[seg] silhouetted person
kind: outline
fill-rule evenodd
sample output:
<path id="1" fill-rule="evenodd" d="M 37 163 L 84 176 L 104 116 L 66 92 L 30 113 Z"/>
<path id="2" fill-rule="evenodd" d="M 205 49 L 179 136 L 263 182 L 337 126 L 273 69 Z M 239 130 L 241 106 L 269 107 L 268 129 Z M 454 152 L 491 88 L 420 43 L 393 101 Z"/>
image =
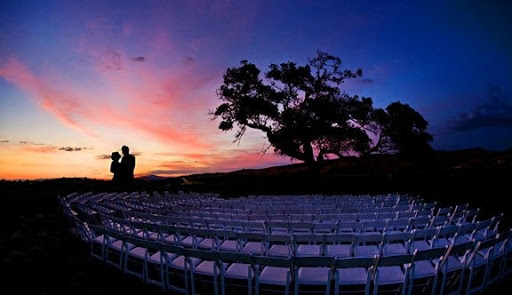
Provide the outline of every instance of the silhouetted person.
<path id="1" fill-rule="evenodd" d="M 123 183 L 129 183 L 133 182 L 134 178 L 135 158 L 134 156 L 129 153 L 129 147 L 127 146 L 123 146 L 122 148 L 122 152 L 123 156 L 121 160 L 121 164 L 122 180 Z"/>
<path id="2" fill-rule="evenodd" d="M 121 157 L 121 155 L 117 152 L 112 152 L 111 156 L 112 162 L 111 161 L 110 172 L 114 173 L 112 180 L 113 184 L 118 184 L 121 182 L 122 174 L 122 169 L 121 164 L 119 161 Z"/>

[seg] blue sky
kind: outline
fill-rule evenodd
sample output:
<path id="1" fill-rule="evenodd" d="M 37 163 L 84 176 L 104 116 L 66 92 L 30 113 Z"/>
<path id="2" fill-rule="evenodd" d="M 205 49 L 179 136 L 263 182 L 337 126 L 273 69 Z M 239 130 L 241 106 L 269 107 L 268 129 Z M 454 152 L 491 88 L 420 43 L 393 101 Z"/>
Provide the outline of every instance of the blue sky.
<path id="1" fill-rule="evenodd" d="M 238 145 L 232 143 L 234 133 L 222 133 L 206 114 L 219 103 L 214 91 L 222 84 L 222 75 L 226 68 L 236 66 L 245 58 L 265 71 L 270 63 L 293 61 L 303 65 L 319 49 L 340 57 L 348 69 L 363 68 L 363 78 L 346 84 L 346 92 L 372 97 L 376 106 L 384 107 L 397 99 L 414 107 L 430 122 L 429 130 L 434 136 L 434 148 L 448 150 L 479 147 L 498 150 L 512 148 L 512 5 L 510 1 L 176 1 L 167 0 L 135 1 L 4 1 L 0 2 L 0 178 L 28 178 L 74 176 L 109 178 L 107 155 L 127 143 L 139 157 L 138 174 L 158 173 L 165 176 L 263 167 L 289 163 L 290 159 L 259 153 L 266 143 L 262 133 L 252 132 Z M 49 169 L 47 161 L 54 163 Z"/>

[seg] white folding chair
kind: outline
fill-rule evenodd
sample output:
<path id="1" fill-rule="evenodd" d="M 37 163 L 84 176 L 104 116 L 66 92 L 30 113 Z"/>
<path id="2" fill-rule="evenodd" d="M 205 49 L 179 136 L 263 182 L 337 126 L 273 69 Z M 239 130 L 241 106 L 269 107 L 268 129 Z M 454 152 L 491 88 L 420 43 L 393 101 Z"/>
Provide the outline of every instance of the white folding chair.
<path id="1" fill-rule="evenodd" d="M 289 235 L 280 235 L 274 234 L 276 235 L 265 235 L 265 252 L 267 256 L 287 257 L 291 257 L 293 253 L 293 236 Z"/>
<path id="2" fill-rule="evenodd" d="M 219 281 L 220 269 L 224 269 L 225 265 L 219 265 L 214 251 L 204 250 L 186 249 L 185 252 L 186 263 L 190 272 L 191 291 L 194 295 L 198 290 L 200 294 L 206 292 L 217 295 L 219 292 Z M 213 286 L 213 292 L 211 291 Z"/>
<path id="3" fill-rule="evenodd" d="M 347 293 L 362 292 L 366 295 L 370 295 L 371 279 L 377 256 L 373 257 L 356 257 L 335 259 L 334 264 L 335 277 L 334 278 L 335 285 L 334 286 L 334 294 L 337 295 L 341 293 Z"/>
<path id="4" fill-rule="evenodd" d="M 324 235 L 316 234 L 303 234 L 301 235 L 297 235 L 293 236 L 293 242 L 294 252 L 293 250 L 294 255 L 298 257 L 310 256 L 322 256 L 323 251 Z"/>
<path id="5" fill-rule="evenodd" d="M 400 232 L 396 233 L 384 233 L 382 243 L 380 254 L 386 256 L 394 255 L 398 255 L 410 253 L 410 241 L 413 237 L 413 233 L 409 232 Z"/>
<path id="6" fill-rule="evenodd" d="M 490 261 L 494 251 L 494 248 L 499 239 L 493 238 L 485 241 L 479 241 L 475 247 L 475 249 L 469 256 L 466 260 L 466 267 L 468 271 L 466 288 L 465 291 L 466 294 L 472 294 L 480 292 L 480 293 L 485 289 L 490 269 Z"/>
<path id="7" fill-rule="evenodd" d="M 404 255 L 380 256 L 378 257 L 374 269 L 373 280 L 373 294 L 377 295 L 381 287 L 386 289 L 386 293 L 391 291 L 395 294 L 399 293 L 405 295 L 407 290 L 407 284 L 409 276 L 409 270 L 414 258 L 414 254 L 402 254 Z"/>
<path id="8" fill-rule="evenodd" d="M 341 233 L 339 234 L 332 234 L 324 235 L 324 248 L 323 252 L 325 256 L 342 257 L 349 257 L 353 256 L 353 246 L 352 246 L 354 238 L 354 233 Z"/>
<path id="9" fill-rule="evenodd" d="M 320 286 L 324 286 L 326 295 L 330 294 L 330 290 L 332 274 L 331 272 L 333 264 L 333 257 L 326 257 L 318 256 L 314 257 L 310 256 L 311 257 L 293 257 L 292 261 L 294 269 L 294 295 L 299 294 L 299 289 L 300 285 L 305 285 L 309 287 L 313 286 L 316 292 Z"/>
<path id="10" fill-rule="evenodd" d="M 462 290 L 464 277 L 466 268 L 466 260 L 469 254 L 474 250 L 475 244 L 472 240 L 471 241 L 457 245 L 451 244 L 439 265 L 439 269 L 441 278 L 441 284 L 439 292 L 442 295 L 446 292 L 460 294 Z"/>
<path id="11" fill-rule="evenodd" d="M 277 287 L 282 287 L 285 295 L 290 294 L 290 286 L 292 278 L 291 274 L 292 266 L 292 262 L 291 258 L 285 257 L 273 257 L 253 256 L 251 259 L 254 266 L 255 282 L 255 294 L 258 295 L 261 289 L 265 295 L 269 291 L 275 292 Z"/>
<path id="12" fill-rule="evenodd" d="M 382 244 L 383 239 L 383 235 L 380 233 L 370 233 L 368 234 L 357 234 L 354 236 L 353 249 L 353 256 L 358 257 L 372 257 L 375 255 L 379 255 Z"/>
<path id="13" fill-rule="evenodd" d="M 252 263 L 252 258 L 250 254 L 235 252 L 218 252 L 216 253 L 219 264 L 223 266 L 220 270 L 220 277 L 221 293 L 222 295 L 226 294 L 226 290 L 229 290 L 228 294 L 235 293 L 245 293 L 250 295 L 253 293 L 254 267 Z M 239 290 L 232 290 L 236 288 Z"/>

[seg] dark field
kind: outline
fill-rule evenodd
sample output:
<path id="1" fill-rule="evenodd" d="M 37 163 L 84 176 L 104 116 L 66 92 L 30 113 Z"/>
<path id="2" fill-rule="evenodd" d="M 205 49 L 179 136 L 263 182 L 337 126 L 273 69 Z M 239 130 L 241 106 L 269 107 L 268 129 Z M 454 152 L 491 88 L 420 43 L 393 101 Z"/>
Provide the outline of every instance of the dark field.
<path id="1" fill-rule="evenodd" d="M 2 274 L 3 290 L 11 290 L 18 294 L 163 294 L 160 290 L 144 284 L 135 278 L 128 276 L 89 257 L 88 246 L 72 235 L 68 223 L 59 210 L 57 196 L 77 192 L 97 192 L 120 191 L 109 182 L 85 179 L 63 179 L 41 181 L 0 181 L 1 202 L 0 253 L 0 270 Z M 314 172 L 302 171 L 301 165 L 290 168 L 277 168 L 221 174 L 188 176 L 186 185 L 181 179 L 152 180 L 137 180 L 135 184 L 123 191 L 168 191 L 217 192 L 226 197 L 235 197 L 242 194 L 335 193 L 378 193 L 397 192 L 421 195 L 426 200 L 434 200 L 444 205 L 467 203 L 472 207 L 481 207 L 479 219 L 500 213 L 505 213 L 499 229 L 503 231 L 512 226 L 512 213 L 508 204 L 511 196 L 512 166 L 507 161 L 494 165 L 470 165 L 466 167 L 449 168 L 438 166 L 427 169 L 400 169 L 392 171 L 382 171 L 373 162 L 374 172 L 363 169 L 350 173 L 340 168 L 327 170 L 324 166 Z M 509 284 L 505 281 L 491 288 L 488 293 L 493 294 Z"/>

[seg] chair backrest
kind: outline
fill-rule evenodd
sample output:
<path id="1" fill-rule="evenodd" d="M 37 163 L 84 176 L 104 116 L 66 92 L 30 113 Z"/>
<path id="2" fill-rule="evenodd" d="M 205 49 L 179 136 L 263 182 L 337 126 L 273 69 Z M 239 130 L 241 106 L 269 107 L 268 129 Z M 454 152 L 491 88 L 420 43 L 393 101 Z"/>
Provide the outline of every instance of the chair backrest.
<path id="1" fill-rule="evenodd" d="M 377 257 L 377 260 L 375 264 L 377 267 L 386 266 L 399 266 L 411 264 L 414 260 L 414 254 L 403 254 L 401 255 L 393 255 L 385 256 L 381 255 Z"/>
<path id="2" fill-rule="evenodd" d="M 384 233 L 383 240 L 384 243 L 405 243 L 412 239 L 413 238 L 413 234 L 412 232 L 408 232 L 402 233 L 398 232 L 400 233 Z"/>
<path id="3" fill-rule="evenodd" d="M 429 228 L 425 229 L 415 229 L 413 232 L 413 236 L 412 240 L 429 240 L 434 238 L 437 234 L 439 230 L 439 228 Z"/>
<path id="4" fill-rule="evenodd" d="M 326 234 L 324 235 L 324 239 L 325 243 L 330 244 L 352 244 L 354 239 L 355 234 L 353 233 L 341 233 L 337 234 Z"/>
<path id="5" fill-rule="evenodd" d="M 265 241 L 266 237 L 266 235 L 262 233 L 254 232 L 241 232 L 239 233 L 238 234 L 238 239 L 244 242 L 250 241 L 263 242 Z"/>
<path id="6" fill-rule="evenodd" d="M 264 266 L 283 267 L 287 267 L 291 268 L 292 264 L 292 259 L 288 257 L 277 257 L 257 256 L 251 256 L 251 258 L 252 264 L 260 266 Z"/>
<path id="7" fill-rule="evenodd" d="M 240 263 L 251 264 L 253 261 L 251 254 L 239 252 L 225 251 L 217 251 L 219 252 L 215 252 L 217 259 L 221 261 L 222 262 L 227 262 L 232 263 L 236 262 Z"/>
<path id="8" fill-rule="evenodd" d="M 354 232 L 360 232 L 362 228 L 362 224 L 361 222 L 353 221 L 341 221 L 337 223 L 337 231 L 340 232 L 347 230 L 347 231 Z"/>
<path id="9" fill-rule="evenodd" d="M 368 243 L 374 244 L 378 244 L 382 242 L 383 238 L 383 235 L 379 233 L 370 233 L 368 234 L 356 234 L 354 238 L 354 244 L 356 245 L 360 245 Z"/>
<path id="10" fill-rule="evenodd" d="M 448 245 L 444 247 L 435 248 L 424 250 L 420 250 L 422 251 L 416 250 L 414 253 L 414 261 L 419 261 L 428 260 L 439 259 L 439 260 L 445 256 L 448 249 Z"/>
<path id="11" fill-rule="evenodd" d="M 293 236 L 293 240 L 294 244 L 322 244 L 324 241 L 324 235 L 318 234 L 299 234 Z"/>
<path id="12" fill-rule="evenodd" d="M 187 257 L 192 257 L 202 259 L 200 260 L 216 261 L 216 255 L 217 255 L 215 251 L 205 250 L 189 249 L 185 249 L 185 251 L 184 255 Z"/>
<path id="13" fill-rule="evenodd" d="M 294 267 L 327 267 L 331 268 L 333 266 L 334 258 L 329 256 L 319 256 L 311 257 L 307 256 L 305 257 L 293 257 L 292 260 Z"/>
<path id="14" fill-rule="evenodd" d="M 494 238 L 488 239 L 484 241 L 480 241 L 475 245 L 474 250 L 466 260 L 466 264 L 468 265 L 476 262 L 475 258 L 477 255 L 481 255 L 481 253 L 485 253 L 484 258 L 488 259 L 491 254 L 493 253 L 492 249 L 496 244 L 498 242 L 498 238 Z M 490 249 L 490 251 L 486 251 L 480 252 L 485 249 Z"/>
<path id="15" fill-rule="evenodd" d="M 454 244 L 452 243 L 449 247 L 445 256 L 445 257 L 452 256 L 456 257 L 460 257 L 464 256 L 469 253 L 473 250 L 475 246 L 475 242 L 473 241 L 470 241 L 458 244 Z M 446 259 L 442 259 L 444 260 L 440 263 L 443 264 L 446 262 Z"/>
<path id="16" fill-rule="evenodd" d="M 374 266 L 378 258 L 377 254 L 373 257 L 360 257 L 340 258 L 336 258 L 334 261 L 334 267 L 337 268 L 351 268 L 362 267 L 369 268 Z"/>

